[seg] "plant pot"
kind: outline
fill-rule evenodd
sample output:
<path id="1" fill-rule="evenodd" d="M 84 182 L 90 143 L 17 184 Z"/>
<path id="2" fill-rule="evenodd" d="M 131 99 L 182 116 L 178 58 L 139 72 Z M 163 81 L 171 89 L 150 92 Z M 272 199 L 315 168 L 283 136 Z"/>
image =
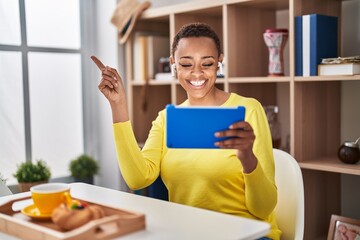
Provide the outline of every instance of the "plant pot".
<path id="1" fill-rule="evenodd" d="M 45 183 L 48 183 L 48 180 L 44 180 L 46 181 L 32 182 L 22 182 L 18 184 L 20 192 L 26 192 L 31 190 L 29 189 L 33 186 Z"/>

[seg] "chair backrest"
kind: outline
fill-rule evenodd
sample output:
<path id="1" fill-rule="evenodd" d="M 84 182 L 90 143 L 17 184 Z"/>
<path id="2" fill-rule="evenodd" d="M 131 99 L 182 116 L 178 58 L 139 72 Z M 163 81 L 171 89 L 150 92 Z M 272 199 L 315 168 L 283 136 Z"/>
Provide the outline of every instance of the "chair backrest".
<path id="1" fill-rule="evenodd" d="M 291 155 L 284 151 L 277 149 L 273 149 L 275 165 L 275 179 L 278 191 L 278 202 L 275 211 L 276 218 L 279 229 L 282 231 L 282 240 L 303 240 L 304 230 L 304 193 L 303 180 L 301 170 L 296 160 Z"/>

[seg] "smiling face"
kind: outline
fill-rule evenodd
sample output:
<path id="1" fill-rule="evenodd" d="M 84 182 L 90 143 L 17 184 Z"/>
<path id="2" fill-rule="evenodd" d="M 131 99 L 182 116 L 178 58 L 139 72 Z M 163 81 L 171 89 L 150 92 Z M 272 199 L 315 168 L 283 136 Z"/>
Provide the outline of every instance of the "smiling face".
<path id="1" fill-rule="evenodd" d="M 215 84 L 218 67 L 218 62 L 222 60 L 222 55 L 219 56 L 218 50 L 213 39 L 208 37 L 188 37 L 186 38 L 182 38 L 178 43 L 177 48 L 172 59 L 175 63 L 178 80 L 187 93 L 190 103 L 198 105 L 205 105 L 210 104 L 214 101 L 216 92 Z"/>

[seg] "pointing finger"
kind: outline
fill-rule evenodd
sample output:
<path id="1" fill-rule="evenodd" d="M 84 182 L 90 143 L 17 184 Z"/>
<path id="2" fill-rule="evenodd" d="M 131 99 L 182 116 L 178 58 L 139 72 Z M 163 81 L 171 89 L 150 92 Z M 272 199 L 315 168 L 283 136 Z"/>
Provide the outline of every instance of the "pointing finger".
<path id="1" fill-rule="evenodd" d="M 91 56 L 91 58 L 97 66 L 101 71 L 105 68 L 105 65 L 95 56 Z"/>

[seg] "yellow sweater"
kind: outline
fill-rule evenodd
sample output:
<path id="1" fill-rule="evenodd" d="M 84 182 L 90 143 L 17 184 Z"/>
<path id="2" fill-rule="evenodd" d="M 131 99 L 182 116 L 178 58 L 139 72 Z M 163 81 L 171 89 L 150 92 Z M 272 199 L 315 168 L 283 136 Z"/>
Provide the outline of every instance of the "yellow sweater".
<path id="1" fill-rule="evenodd" d="M 273 210 L 277 202 L 277 192 L 274 177 L 274 165 L 272 149 L 271 136 L 265 113 L 261 105 L 257 100 L 240 96 L 232 93 L 228 100 L 221 107 L 230 107 L 242 105 L 246 107 L 246 115 L 245 120 L 249 122 L 253 128 L 256 137 L 253 148 L 254 153 L 258 160 L 258 164 L 255 170 L 249 174 L 243 174 L 240 160 L 236 157 L 236 150 L 208 149 L 170 149 L 166 147 L 166 114 L 165 110 L 160 111 L 158 116 L 154 121 L 147 140 L 142 150 L 140 150 L 133 133 L 131 122 L 117 123 L 113 124 L 119 166 L 123 176 L 129 187 L 133 189 L 139 189 L 149 186 L 160 175 L 168 190 L 169 196 L 169 201 L 230 214 L 266 221 L 271 224 L 271 233 L 267 236 L 273 239 L 280 239 L 281 232 L 277 227 Z M 182 105 L 188 105 L 186 100 Z"/>

